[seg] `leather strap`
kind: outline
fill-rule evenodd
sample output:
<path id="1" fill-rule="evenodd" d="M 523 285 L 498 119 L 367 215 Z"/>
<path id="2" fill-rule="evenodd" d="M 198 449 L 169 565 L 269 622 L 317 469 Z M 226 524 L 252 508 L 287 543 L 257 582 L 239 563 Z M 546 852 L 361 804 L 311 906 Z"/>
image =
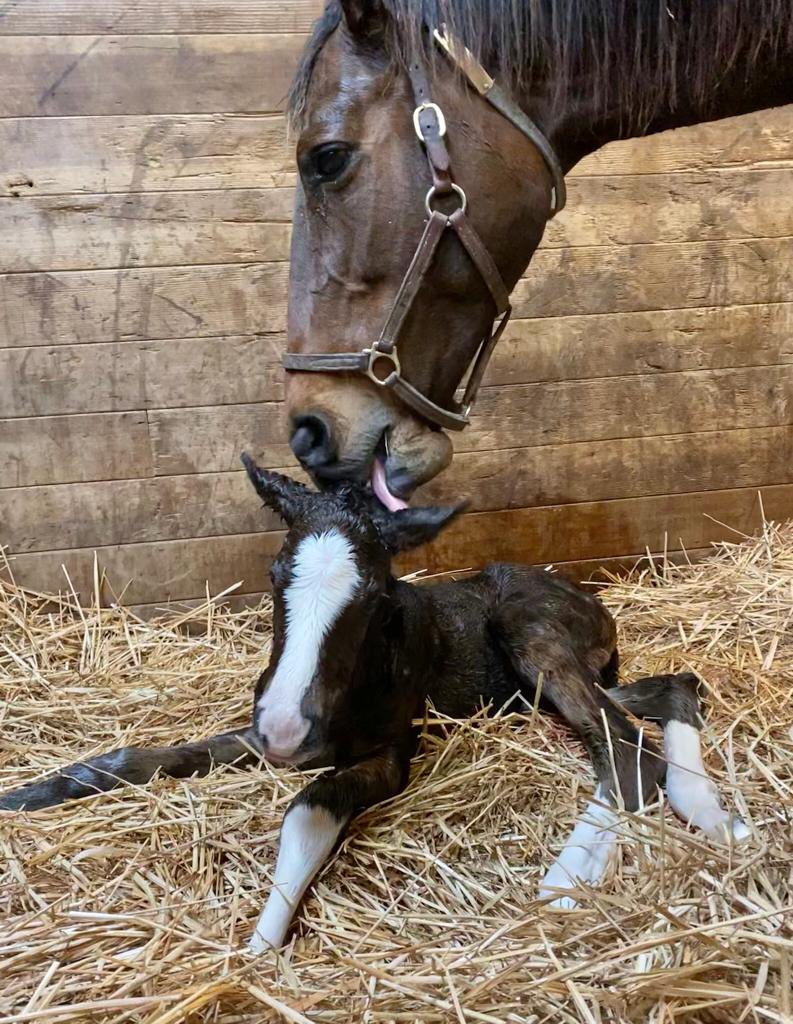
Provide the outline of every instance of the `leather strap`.
<path id="1" fill-rule="evenodd" d="M 564 173 L 553 148 L 545 135 L 520 107 L 506 95 L 496 82 L 483 95 L 493 106 L 531 141 L 541 154 L 551 174 L 553 182 L 552 207 L 551 218 L 566 206 L 567 193 Z"/>
<path id="2" fill-rule="evenodd" d="M 392 352 L 396 346 L 397 340 L 403 324 L 427 273 L 438 245 L 448 225 L 448 219 L 442 214 L 436 211 L 431 214 L 412 259 L 399 287 L 392 306 L 375 347 L 382 352 Z"/>

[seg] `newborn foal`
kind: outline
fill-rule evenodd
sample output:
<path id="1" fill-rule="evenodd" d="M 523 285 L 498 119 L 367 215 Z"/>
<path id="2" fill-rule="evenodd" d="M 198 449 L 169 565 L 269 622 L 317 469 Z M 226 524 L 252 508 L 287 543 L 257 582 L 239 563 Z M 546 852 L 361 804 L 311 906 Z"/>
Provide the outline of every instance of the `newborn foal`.
<path id="1" fill-rule="evenodd" d="M 334 771 L 316 778 L 293 800 L 284 817 L 273 887 L 252 939 L 254 949 L 281 945 L 299 900 L 354 813 L 403 790 L 418 736 L 411 722 L 422 715 L 427 697 L 442 714 L 463 718 L 487 702 L 499 708 L 518 692 L 532 702 L 541 677 L 541 695 L 579 733 L 591 756 L 598 779 L 596 794 L 539 890 L 561 906 L 575 906 L 570 892 L 579 881 L 598 882 L 615 847 L 616 801 L 632 811 L 653 795 L 668 766 L 649 741 L 639 750 L 639 735 L 622 709 L 662 722 L 670 766 L 667 779 L 670 803 L 679 814 L 716 838 L 743 837 L 746 827 L 722 809 L 715 786 L 706 778 L 699 751 L 697 680 L 690 675 L 652 677 L 617 689 L 616 632 L 612 617 L 595 597 L 550 573 L 516 565 L 493 565 L 467 580 L 416 587 L 392 577 L 391 555 L 431 540 L 457 513 L 454 508 L 412 508 L 390 513 L 368 494 L 352 489 L 320 494 L 280 475 L 259 469 L 247 456 L 242 457 L 259 495 L 290 527 L 273 569 L 273 646 L 270 662 L 256 686 L 252 726 L 197 743 L 154 749 L 126 748 L 64 769 L 48 781 L 20 788 L 0 799 L 0 808 L 29 810 L 110 789 L 121 781 L 145 782 L 157 771 L 179 777 L 208 771 L 213 764 L 264 757 L 274 763 L 313 767 L 334 765 Z"/>

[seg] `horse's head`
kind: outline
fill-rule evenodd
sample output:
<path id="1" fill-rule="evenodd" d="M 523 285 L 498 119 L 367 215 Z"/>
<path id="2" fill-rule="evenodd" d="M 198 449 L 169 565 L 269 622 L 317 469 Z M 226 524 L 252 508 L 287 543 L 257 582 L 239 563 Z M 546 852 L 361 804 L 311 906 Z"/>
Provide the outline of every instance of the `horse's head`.
<path id="1" fill-rule="evenodd" d="M 299 171 L 292 244 L 289 307 L 289 352 L 294 354 L 357 353 L 372 347 L 381 334 L 428 220 L 425 202 L 432 180 L 427 154 L 414 126 L 415 84 L 399 26 L 378 0 L 346 0 L 329 6 L 309 48 L 296 87 L 297 156 Z M 299 372 L 288 374 L 288 404 L 294 453 L 320 483 L 335 479 L 369 479 L 375 458 L 383 459 L 390 494 L 405 497 L 448 465 L 452 449 L 447 435 L 393 391 L 362 373 Z M 468 220 L 480 238 L 507 291 L 513 287 L 538 244 L 551 210 L 552 177 L 540 152 L 528 138 L 465 83 L 448 61 L 430 60 L 431 98 L 442 109 L 448 128 L 445 138 L 454 182 L 466 195 Z M 485 273 L 454 230 L 445 231 L 397 333 L 402 377 L 438 407 L 453 408 L 455 393 L 499 311 Z M 430 205 L 447 213 L 460 206 L 460 192 L 435 196 Z M 395 368 L 392 361 L 384 358 L 371 376 L 385 378 Z M 416 30 L 415 46 L 427 45 Z"/>
<path id="2" fill-rule="evenodd" d="M 367 738 L 348 735 L 349 698 L 354 688 L 372 686 L 361 658 L 362 644 L 383 645 L 390 601 L 382 601 L 390 581 L 391 556 L 431 540 L 456 515 L 457 508 L 409 508 L 390 513 L 358 484 L 318 493 L 278 473 L 261 469 L 245 454 L 242 458 L 254 487 L 266 506 L 277 512 L 289 526 L 286 538 L 271 570 L 273 601 L 273 646 L 271 659 L 257 686 L 254 723 L 268 758 L 286 763 L 328 764 Z M 369 653 L 375 661 L 383 652 L 375 649 Z"/>

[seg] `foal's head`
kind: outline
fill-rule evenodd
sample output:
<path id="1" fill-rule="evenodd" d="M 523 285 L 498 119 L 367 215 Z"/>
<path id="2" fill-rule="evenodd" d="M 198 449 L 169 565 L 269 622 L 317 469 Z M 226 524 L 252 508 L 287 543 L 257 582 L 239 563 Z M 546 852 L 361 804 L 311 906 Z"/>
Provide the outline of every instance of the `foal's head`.
<path id="1" fill-rule="evenodd" d="M 392 555 L 429 541 L 456 515 L 456 508 L 413 508 L 390 513 L 361 488 L 318 493 L 289 478 L 257 467 L 248 456 L 242 456 L 249 476 L 264 504 L 278 513 L 289 527 L 283 546 L 271 569 L 273 601 L 273 649 L 270 663 L 260 682 L 256 697 L 255 724 L 268 759 L 292 763 L 324 763 L 332 753 L 332 729 L 351 687 L 366 682 L 355 674 L 360 651 L 386 592 Z"/>

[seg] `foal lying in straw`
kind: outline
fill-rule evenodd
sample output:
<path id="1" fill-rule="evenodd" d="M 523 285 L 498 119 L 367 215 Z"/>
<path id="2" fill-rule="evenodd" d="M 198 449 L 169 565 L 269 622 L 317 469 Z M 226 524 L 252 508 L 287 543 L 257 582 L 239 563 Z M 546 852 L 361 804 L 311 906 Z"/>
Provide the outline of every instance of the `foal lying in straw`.
<path id="1" fill-rule="evenodd" d="M 413 508 L 390 512 L 361 490 L 318 493 L 243 458 L 258 494 L 290 527 L 272 572 L 274 606 L 272 656 L 256 687 L 252 725 L 199 742 L 164 748 L 125 748 L 67 767 L 51 778 L 0 796 L 0 808 L 33 810 L 112 789 L 124 780 L 142 785 L 159 771 L 177 778 L 210 771 L 212 765 L 265 758 L 277 764 L 335 768 L 311 782 L 292 802 L 284 818 L 273 888 L 251 939 L 254 950 L 281 945 L 299 900 L 355 812 L 402 791 L 418 736 L 412 722 L 423 714 L 427 697 L 445 716 L 464 717 L 486 703 L 501 707 L 518 692 L 531 702 L 540 694 L 580 735 L 590 753 L 598 780 L 597 791 L 539 889 L 557 906 L 573 907 L 577 881 L 598 882 L 616 845 L 617 804 L 633 812 L 665 779 L 670 803 L 678 814 L 718 840 L 743 839 L 747 827 L 724 810 L 701 762 L 697 681 L 691 674 L 651 677 L 618 688 L 615 623 L 598 599 L 553 575 L 518 565 L 493 565 L 467 580 L 417 587 L 392 577 L 391 555 L 431 540 L 457 513 L 452 508 Z M 623 709 L 662 723 L 668 765 L 651 743 L 643 741 Z"/>

